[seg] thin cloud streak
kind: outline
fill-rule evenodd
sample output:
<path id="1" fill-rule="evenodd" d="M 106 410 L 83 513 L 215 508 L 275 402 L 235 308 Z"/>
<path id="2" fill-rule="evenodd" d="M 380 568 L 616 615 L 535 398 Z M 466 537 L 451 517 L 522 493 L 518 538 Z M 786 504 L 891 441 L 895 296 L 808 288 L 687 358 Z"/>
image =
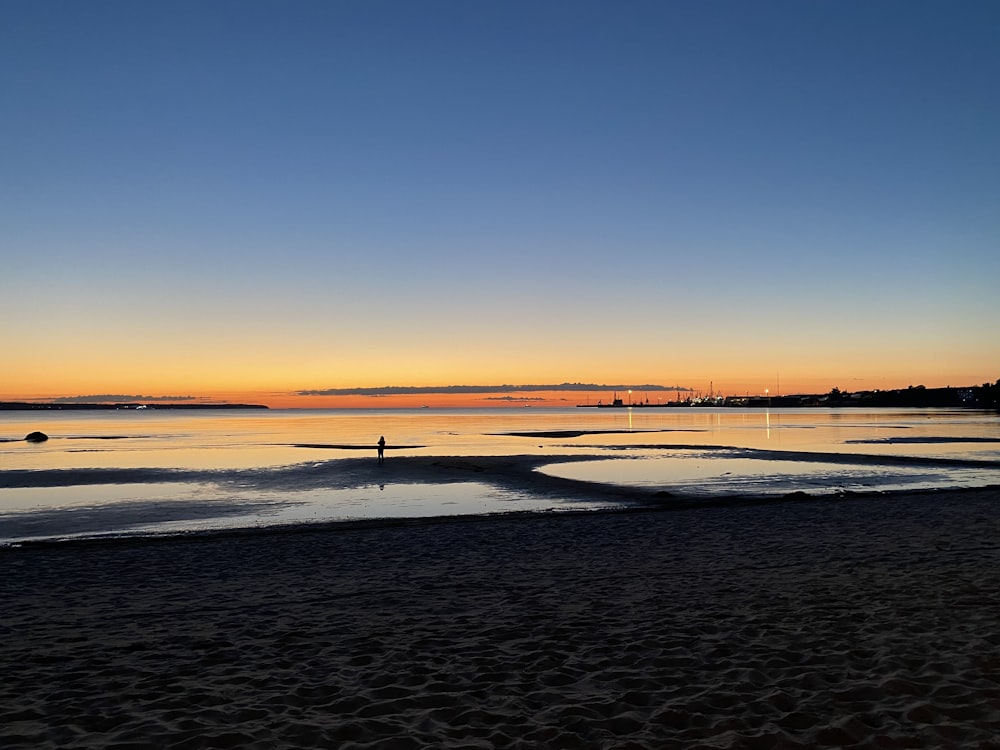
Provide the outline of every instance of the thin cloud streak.
<path id="1" fill-rule="evenodd" d="M 633 385 L 625 384 L 608 384 L 562 383 L 563 384 L 491 385 L 408 386 L 359 387 L 296 391 L 294 395 L 303 396 L 383 396 L 439 394 L 483 394 L 539 392 L 588 392 L 613 390 L 624 391 L 693 392 L 691 388 L 677 385 L 671 386 L 648 384 Z"/>
<path id="2" fill-rule="evenodd" d="M 190 395 L 178 396 L 160 396 L 144 395 L 102 394 L 100 395 L 83 395 L 62 397 L 51 399 L 52 403 L 110 403 L 143 401 L 148 402 L 168 402 L 197 400 L 204 398 Z"/>

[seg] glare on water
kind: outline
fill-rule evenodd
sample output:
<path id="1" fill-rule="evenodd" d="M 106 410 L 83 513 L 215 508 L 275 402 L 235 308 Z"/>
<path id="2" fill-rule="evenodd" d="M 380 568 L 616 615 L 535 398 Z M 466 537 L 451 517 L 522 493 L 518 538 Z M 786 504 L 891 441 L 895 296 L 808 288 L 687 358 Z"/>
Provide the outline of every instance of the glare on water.
<path id="1" fill-rule="evenodd" d="M 344 458 L 375 458 L 376 440 L 385 434 L 389 462 L 395 456 L 587 455 L 601 460 L 545 466 L 545 473 L 579 480 L 669 488 L 691 494 L 782 491 L 792 488 L 893 488 L 921 486 L 961 486 L 999 480 L 996 469 L 857 467 L 824 459 L 788 462 L 786 452 L 998 462 L 1000 467 L 1000 417 L 995 413 L 967 410 L 836 409 L 720 409 L 660 408 L 608 409 L 572 408 L 523 408 L 371 410 L 168 411 L 164 410 L 0 412 L 0 471 L 41 472 L 71 469 L 176 469 L 207 473 L 202 481 L 54 487 L 0 487 L 0 540 L 58 533 L 111 533 L 125 529 L 144 532 L 399 515 L 433 515 L 563 507 L 560 500 L 499 491 L 488 485 L 391 485 L 313 490 L 271 488 L 268 492 L 212 482 L 210 472 L 307 465 Z M 51 437 L 46 443 L 25 443 L 22 437 L 38 429 Z M 736 456 L 718 447 L 770 452 Z M 34 528 L 38 534 L 10 533 L 16 519 L 20 529 Z"/>

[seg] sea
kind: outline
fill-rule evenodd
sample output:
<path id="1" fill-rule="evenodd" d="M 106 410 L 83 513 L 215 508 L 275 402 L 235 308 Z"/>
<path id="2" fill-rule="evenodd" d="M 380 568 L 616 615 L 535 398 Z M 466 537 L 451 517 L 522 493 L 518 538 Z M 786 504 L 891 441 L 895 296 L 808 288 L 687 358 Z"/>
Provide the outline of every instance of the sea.
<path id="1" fill-rule="evenodd" d="M 619 491 L 602 500 L 600 488 L 635 488 L 642 497 L 653 494 L 697 500 L 741 496 L 764 497 L 794 493 L 835 498 L 861 492 L 1000 486 L 1000 414 L 991 411 L 934 409 L 539 408 L 491 408 L 220 410 L 119 409 L 87 411 L 0 411 L 0 544 L 99 537 L 172 535 L 317 523 L 518 512 L 553 512 L 613 507 L 630 501 Z M 565 491 L 534 492 L 530 485 L 511 486 L 491 481 L 489 472 L 435 473 L 435 467 L 458 458 L 473 462 L 478 457 L 530 457 L 533 473 L 565 482 Z M 386 439 L 385 464 L 378 464 L 375 445 L 381 435 Z M 50 436 L 46 442 L 28 443 L 23 437 L 37 430 Z"/>

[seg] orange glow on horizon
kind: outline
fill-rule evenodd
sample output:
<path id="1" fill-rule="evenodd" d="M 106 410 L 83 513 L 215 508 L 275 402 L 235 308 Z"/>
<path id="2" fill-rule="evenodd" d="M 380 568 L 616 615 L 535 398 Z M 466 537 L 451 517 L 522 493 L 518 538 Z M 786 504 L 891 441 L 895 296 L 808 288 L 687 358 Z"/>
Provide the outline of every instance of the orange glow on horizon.
<path id="1" fill-rule="evenodd" d="M 193 391 L 182 388 L 171 388 L 167 390 L 94 388 L 58 391 L 21 388 L 0 393 L 0 401 L 50 401 L 59 398 L 119 393 L 141 395 L 136 401 L 154 403 L 171 396 L 177 397 L 180 403 L 242 403 L 263 405 L 272 408 L 342 408 L 346 409 L 471 408 L 573 407 L 579 404 L 595 404 L 599 401 L 610 402 L 615 394 L 612 388 L 583 391 L 530 391 L 482 393 L 408 393 L 379 396 L 349 395 L 301 395 L 295 391 L 236 389 L 208 389 Z M 764 395 L 825 394 L 835 387 L 843 391 L 889 390 L 921 385 L 931 388 L 976 386 L 997 380 L 996 376 L 961 379 L 869 380 L 842 378 L 761 379 L 720 381 L 678 380 L 677 384 L 689 391 L 656 390 L 650 391 L 634 390 L 631 396 L 634 402 L 664 403 L 691 397 L 724 396 L 759 396 Z M 618 396 L 628 402 L 628 391 L 618 390 Z"/>

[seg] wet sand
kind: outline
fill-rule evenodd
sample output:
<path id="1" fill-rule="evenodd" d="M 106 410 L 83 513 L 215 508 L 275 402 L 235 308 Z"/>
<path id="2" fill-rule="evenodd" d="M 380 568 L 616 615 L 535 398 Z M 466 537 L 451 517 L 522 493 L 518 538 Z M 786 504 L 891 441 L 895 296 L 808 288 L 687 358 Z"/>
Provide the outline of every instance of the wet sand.
<path id="1" fill-rule="evenodd" d="M 705 507 L 349 524 L 335 527 L 150 540 L 83 542 L 0 549 L 0 748 L 407 747 L 639 748 L 948 747 L 1000 748 L 1000 488 L 980 490 Z"/>

